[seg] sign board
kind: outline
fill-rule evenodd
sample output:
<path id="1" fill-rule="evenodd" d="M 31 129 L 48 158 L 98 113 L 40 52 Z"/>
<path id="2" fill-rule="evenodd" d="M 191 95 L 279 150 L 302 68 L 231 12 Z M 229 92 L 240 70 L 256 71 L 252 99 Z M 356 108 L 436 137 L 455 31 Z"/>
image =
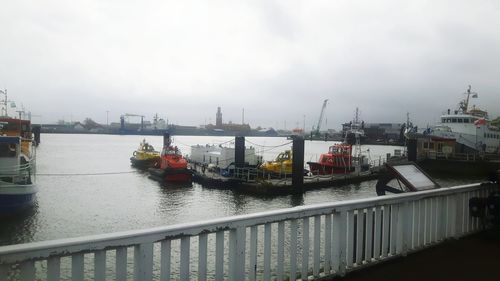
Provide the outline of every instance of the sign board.
<path id="1" fill-rule="evenodd" d="M 414 163 L 405 163 L 407 164 L 392 165 L 388 165 L 389 169 L 393 175 L 412 191 L 419 191 L 438 188 L 441 187 L 434 180 L 422 170 Z"/>

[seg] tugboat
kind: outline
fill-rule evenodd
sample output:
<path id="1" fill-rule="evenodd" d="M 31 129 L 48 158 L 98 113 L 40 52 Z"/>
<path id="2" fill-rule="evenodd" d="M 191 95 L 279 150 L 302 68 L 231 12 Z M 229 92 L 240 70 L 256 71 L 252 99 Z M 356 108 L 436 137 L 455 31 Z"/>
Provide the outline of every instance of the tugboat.
<path id="1" fill-rule="evenodd" d="M 339 143 L 329 147 L 328 153 L 322 154 L 320 157 L 319 162 L 308 162 L 312 175 L 349 174 L 358 171 L 368 170 L 370 167 L 368 163 L 368 159 L 361 154 L 361 139 L 364 135 L 363 126 L 361 122 L 359 122 L 359 112 L 357 107 L 354 122 L 351 122 L 351 128 L 346 132 L 344 141 L 343 143 Z M 352 152 L 353 144 L 355 149 L 355 157 L 352 156 Z"/>
<path id="2" fill-rule="evenodd" d="M 262 164 L 259 168 L 265 172 L 273 174 L 284 175 L 288 174 L 292 174 L 292 169 L 293 157 L 292 152 L 291 150 L 287 150 L 283 152 L 282 152 L 278 155 L 274 161 L 268 161 Z"/>
<path id="3" fill-rule="evenodd" d="M 321 154 L 319 162 L 307 162 L 309 165 L 311 173 L 315 175 L 345 174 L 353 172 L 355 168 L 353 164 L 352 149 L 352 145 L 340 143 L 329 147 L 329 151 L 325 154 Z"/>
<path id="4" fill-rule="evenodd" d="M 34 182 L 35 168 L 35 153 L 31 130 L 31 124 L 30 120 L 24 119 L 23 112 L 19 111 L 19 119 L 15 118 L 9 117 L 7 113 L 7 96 L 6 91 L 0 91 L 0 93 L 5 95 L 5 100 L 1 102 L 4 106 L 0 120 L 0 216 L 8 216 L 33 206 L 36 196 L 37 188 Z"/>
<path id="5" fill-rule="evenodd" d="M 165 133 L 163 137 L 164 142 L 164 146 L 161 153 L 160 160 L 160 168 L 149 168 L 148 170 L 150 173 L 152 178 L 160 181 L 169 182 L 187 182 L 191 181 L 192 176 L 192 172 L 188 168 L 188 164 L 187 160 L 183 157 L 180 151 L 176 146 L 171 145 L 170 133 Z"/>
<path id="6" fill-rule="evenodd" d="M 155 151 L 154 147 L 148 143 L 143 139 L 138 148 L 133 154 L 134 155 L 130 159 L 132 166 L 139 168 L 146 168 L 159 167 L 161 159 L 159 151 Z"/>

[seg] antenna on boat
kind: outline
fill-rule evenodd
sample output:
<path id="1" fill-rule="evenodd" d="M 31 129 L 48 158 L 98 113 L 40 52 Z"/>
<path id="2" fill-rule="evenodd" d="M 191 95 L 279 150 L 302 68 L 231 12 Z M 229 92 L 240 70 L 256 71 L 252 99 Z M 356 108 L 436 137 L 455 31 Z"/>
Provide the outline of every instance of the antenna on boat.
<path id="1" fill-rule="evenodd" d="M 475 92 L 472 92 L 471 89 L 471 85 L 469 85 L 466 93 L 463 94 L 467 95 L 466 99 L 460 102 L 459 107 L 459 108 L 463 113 L 467 113 L 468 112 L 469 100 L 470 97 L 475 98 L 479 97 L 477 96 L 479 95 Z"/>

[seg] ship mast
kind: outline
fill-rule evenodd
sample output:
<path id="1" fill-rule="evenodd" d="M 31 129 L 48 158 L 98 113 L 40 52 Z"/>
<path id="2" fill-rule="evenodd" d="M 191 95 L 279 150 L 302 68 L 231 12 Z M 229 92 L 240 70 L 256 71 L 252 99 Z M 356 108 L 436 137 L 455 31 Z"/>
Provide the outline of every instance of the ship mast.
<path id="1" fill-rule="evenodd" d="M 472 92 L 471 89 L 471 85 L 469 85 L 469 86 L 466 93 L 463 93 L 468 97 L 462 101 L 461 101 L 459 105 L 459 109 L 464 113 L 466 113 L 468 112 L 468 108 L 469 102 L 470 97 L 475 98 L 479 97 L 478 96 L 476 92 Z"/>

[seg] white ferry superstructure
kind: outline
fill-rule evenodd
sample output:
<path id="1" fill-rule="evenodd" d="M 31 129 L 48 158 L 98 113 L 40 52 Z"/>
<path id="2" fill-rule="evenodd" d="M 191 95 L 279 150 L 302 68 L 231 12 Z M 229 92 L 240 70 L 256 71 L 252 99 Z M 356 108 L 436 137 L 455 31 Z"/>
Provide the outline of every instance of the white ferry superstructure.
<path id="1" fill-rule="evenodd" d="M 459 105 L 459 109 L 452 113 L 449 109 L 447 113 L 440 116 L 440 122 L 430 130 L 429 134 L 434 136 L 452 139 L 455 139 L 456 142 L 479 152 L 494 153 L 500 153 L 500 132 L 499 128 L 491 125 L 487 112 L 474 107 L 468 110 L 469 99 L 478 97 L 476 93 L 471 92 L 470 85 L 466 93 L 467 97 Z"/>

